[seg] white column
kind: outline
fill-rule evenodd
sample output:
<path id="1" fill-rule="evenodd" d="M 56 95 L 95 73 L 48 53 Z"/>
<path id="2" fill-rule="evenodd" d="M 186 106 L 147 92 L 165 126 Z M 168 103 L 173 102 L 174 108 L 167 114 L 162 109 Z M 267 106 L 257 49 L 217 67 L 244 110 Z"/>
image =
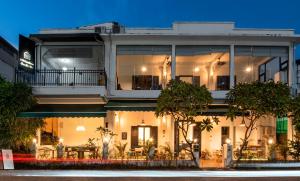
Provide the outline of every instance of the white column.
<path id="1" fill-rule="evenodd" d="M 173 43 L 172 47 L 171 62 L 172 62 L 171 65 L 171 78 L 174 79 L 175 79 L 176 75 L 176 55 L 175 50 L 176 52 L 175 47 L 175 46 Z"/>
<path id="2" fill-rule="evenodd" d="M 116 58 L 116 45 L 114 44 L 112 44 L 111 49 L 109 62 L 110 68 L 108 76 L 108 86 L 110 90 L 111 93 L 116 90 L 116 61 L 117 61 Z"/>
<path id="3" fill-rule="evenodd" d="M 295 48 L 294 43 L 290 43 L 292 44 L 289 47 L 289 76 L 288 74 L 289 82 L 288 81 L 289 85 L 290 86 L 293 88 L 296 88 L 296 68 L 295 55 L 294 57 L 295 53 Z"/>
<path id="4" fill-rule="evenodd" d="M 233 88 L 234 86 L 235 73 L 234 70 L 234 45 L 232 45 L 234 44 L 230 45 L 230 88 Z"/>

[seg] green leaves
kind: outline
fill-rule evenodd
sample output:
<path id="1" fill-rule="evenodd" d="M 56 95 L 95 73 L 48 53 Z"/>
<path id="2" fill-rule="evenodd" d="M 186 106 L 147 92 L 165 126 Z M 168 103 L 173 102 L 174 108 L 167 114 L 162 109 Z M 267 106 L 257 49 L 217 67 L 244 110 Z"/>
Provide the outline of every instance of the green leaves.
<path id="1" fill-rule="evenodd" d="M 26 147 L 32 140 L 36 133 L 36 130 L 44 125 L 43 120 L 39 119 L 20 119 L 16 117 L 18 112 L 25 111 L 31 108 L 36 102 L 35 98 L 33 97 L 31 87 L 29 87 L 25 84 L 19 83 L 13 83 L 5 81 L 4 79 L 0 77 L 0 147 L 3 148 L 11 148 L 11 149 L 21 151 L 26 151 Z"/>
<path id="2" fill-rule="evenodd" d="M 274 81 L 262 82 L 257 81 L 250 83 L 240 83 L 236 85 L 234 89 L 231 89 L 227 95 L 227 102 L 229 105 L 229 111 L 227 115 L 229 118 L 234 119 L 237 115 L 242 114 L 242 116 L 253 116 L 258 118 L 265 115 L 279 116 L 280 117 L 285 116 L 289 112 L 291 99 L 289 88 L 287 85 L 280 82 L 275 83 Z"/>
<path id="3" fill-rule="evenodd" d="M 157 101 L 158 102 L 156 110 L 156 116 L 171 115 L 175 116 L 176 113 L 176 118 L 185 120 L 189 117 L 200 115 L 203 111 L 207 109 L 209 104 L 213 101 L 211 94 L 205 86 L 198 86 L 194 85 L 181 81 L 171 80 L 168 85 L 166 89 L 162 90 L 160 95 Z"/>
<path id="4" fill-rule="evenodd" d="M 296 130 L 299 132 L 300 132 L 300 96 L 298 96 L 294 98 L 291 103 L 291 113 L 293 122 L 293 126 L 294 125 Z"/>

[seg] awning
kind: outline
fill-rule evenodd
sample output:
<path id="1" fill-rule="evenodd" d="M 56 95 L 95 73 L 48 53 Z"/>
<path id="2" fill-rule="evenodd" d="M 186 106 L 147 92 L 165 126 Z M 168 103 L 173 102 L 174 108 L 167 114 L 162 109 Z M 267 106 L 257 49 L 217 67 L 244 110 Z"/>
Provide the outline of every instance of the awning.
<path id="1" fill-rule="evenodd" d="M 109 110 L 112 111 L 155 111 L 157 105 L 157 101 L 155 100 L 111 100 L 104 106 L 109 112 Z M 225 116 L 228 111 L 228 106 L 226 105 L 210 105 L 208 110 L 203 112 L 202 111 L 202 115 L 207 116 Z"/>
<path id="2" fill-rule="evenodd" d="M 55 117 L 105 117 L 106 115 L 106 111 L 103 105 L 95 104 L 88 104 L 90 105 L 84 104 L 43 104 L 45 105 L 41 104 L 36 106 L 32 109 L 28 111 L 18 113 L 17 117 L 22 118 L 34 118 Z"/>
<path id="3" fill-rule="evenodd" d="M 156 100 L 120 100 L 116 101 L 112 100 L 114 101 L 110 101 L 104 106 L 107 110 L 116 111 L 155 111 L 157 103 L 156 104 Z"/>

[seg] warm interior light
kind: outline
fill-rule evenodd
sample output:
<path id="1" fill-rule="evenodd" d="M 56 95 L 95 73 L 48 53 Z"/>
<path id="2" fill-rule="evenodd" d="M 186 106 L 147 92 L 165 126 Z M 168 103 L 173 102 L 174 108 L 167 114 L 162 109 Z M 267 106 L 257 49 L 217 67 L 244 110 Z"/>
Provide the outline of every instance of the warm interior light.
<path id="1" fill-rule="evenodd" d="M 199 72 L 199 67 L 195 67 L 197 68 L 194 68 L 194 72 Z"/>
<path id="2" fill-rule="evenodd" d="M 268 144 L 273 144 L 273 139 L 271 138 L 268 139 Z"/>
<path id="3" fill-rule="evenodd" d="M 231 142 L 232 141 L 228 138 L 225 140 L 226 144 L 230 144 Z"/>
<path id="4" fill-rule="evenodd" d="M 197 143 L 198 141 L 198 139 L 194 139 L 194 143 Z"/>
<path id="5" fill-rule="evenodd" d="M 162 118 L 162 121 L 165 125 L 166 121 L 166 117 L 164 115 Z"/>
<path id="6" fill-rule="evenodd" d="M 34 137 L 32 141 L 35 145 L 37 143 L 37 139 L 35 138 Z"/>
<path id="7" fill-rule="evenodd" d="M 62 67 L 63 72 L 64 71 L 67 71 L 68 70 L 67 67 Z"/>
<path id="8" fill-rule="evenodd" d="M 151 138 L 153 137 L 149 138 L 149 142 L 153 142 L 153 138 Z"/>
<path id="9" fill-rule="evenodd" d="M 59 143 L 63 143 L 64 139 L 63 138 L 59 138 Z"/>
<path id="10" fill-rule="evenodd" d="M 141 69 L 142 72 L 146 72 L 147 70 L 147 69 L 144 65 Z"/>
<path id="11" fill-rule="evenodd" d="M 106 135 L 103 140 L 104 143 L 108 143 L 109 141 L 109 139 Z"/>
<path id="12" fill-rule="evenodd" d="M 86 130 L 84 126 L 82 125 L 80 125 L 76 127 L 76 131 L 77 131 L 81 132 Z"/>
<path id="13" fill-rule="evenodd" d="M 245 71 L 247 72 L 251 72 L 251 70 L 252 70 L 250 66 L 246 67 Z"/>
<path id="14" fill-rule="evenodd" d="M 240 126 L 244 127 L 245 125 L 245 120 L 243 119 L 240 125 Z"/>

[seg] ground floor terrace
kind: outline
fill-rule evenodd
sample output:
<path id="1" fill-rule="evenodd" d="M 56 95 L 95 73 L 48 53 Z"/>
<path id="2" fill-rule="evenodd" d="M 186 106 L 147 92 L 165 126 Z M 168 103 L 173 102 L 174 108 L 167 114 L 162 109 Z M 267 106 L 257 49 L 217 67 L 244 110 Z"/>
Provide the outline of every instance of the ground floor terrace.
<path id="1" fill-rule="evenodd" d="M 41 161 L 84 162 L 121 162 L 125 161 L 144 165 L 144 161 L 151 162 L 167 161 L 171 165 L 173 160 L 185 162 L 191 159 L 191 155 L 183 149 L 185 142 L 183 136 L 175 125 L 174 121 L 169 116 L 161 117 L 156 117 L 150 103 L 145 104 L 143 108 L 133 103 L 130 105 L 125 105 L 108 104 L 106 112 L 92 114 L 91 112 L 71 114 L 64 112 L 55 112 L 44 114 L 43 118 L 45 125 L 43 128 L 37 131 L 37 135 L 33 142 L 33 154 L 36 159 Z M 239 117 L 232 121 L 226 118 L 224 110 L 216 109 L 209 112 L 204 116 L 200 116 L 196 117 L 196 122 L 190 126 L 188 133 L 188 139 L 193 140 L 194 144 L 200 146 L 200 167 L 224 167 L 224 144 L 232 145 L 232 153 L 233 159 L 236 159 L 236 154 L 242 143 L 245 131 L 245 120 Z M 293 132 L 291 121 L 286 118 L 277 119 L 269 117 L 266 117 L 259 120 L 249 140 L 248 146 L 243 155 L 244 160 L 267 160 L 270 155 L 270 144 L 283 143 L 292 138 Z M 209 116 L 218 116 L 220 121 L 219 124 L 213 124 L 213 128 L 210 132 L 206 131 L 201 132 L 196 125 Z M 279 152 L 276 157 L 278 159 L 283 159 Z"/>

